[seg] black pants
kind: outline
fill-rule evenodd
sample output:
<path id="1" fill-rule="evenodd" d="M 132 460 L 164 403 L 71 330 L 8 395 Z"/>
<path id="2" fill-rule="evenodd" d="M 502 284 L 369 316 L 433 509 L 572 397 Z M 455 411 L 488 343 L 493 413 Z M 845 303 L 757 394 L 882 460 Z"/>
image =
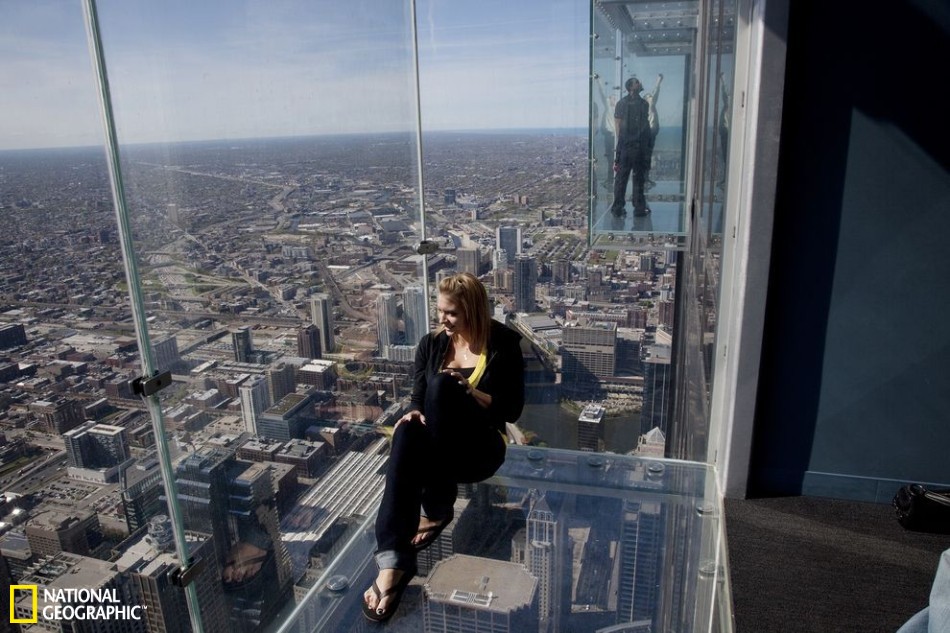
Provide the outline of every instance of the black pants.
<path id="1" fill-rule="evenodd" d="M 632 173 L 633 179 L 633 205 L 635 214 L 645 214 L 647 207 L 644 192 L 646 175 L 649 170 L 652 151 L 641 145 L 635 146 L 621 145 L 617 157 L 619 168 L 614 180 L 614 198 L 611 208 L 611 212 L 618 213 L 624 211 L 627 183 Z"/>
<path id="2" fill-rule="evenodd" d="M 506 440 L 487 418 L 486 411 L 448 374 L 440 374 L 428 383 L 424 410 L 426 424 L 415 421 L 400 424 L 394 433 L 388 466 L 385 489 L 376 522 L 377 552 L 376 557 L 379 568 L 414 569 L 416 554 L 410 542 L 417 532 L 421 510 L 429 519 L 440 520 L 450 516 L 457 494 L 457 484 L 481 481 L 491 476 L 505 460 Z"/>

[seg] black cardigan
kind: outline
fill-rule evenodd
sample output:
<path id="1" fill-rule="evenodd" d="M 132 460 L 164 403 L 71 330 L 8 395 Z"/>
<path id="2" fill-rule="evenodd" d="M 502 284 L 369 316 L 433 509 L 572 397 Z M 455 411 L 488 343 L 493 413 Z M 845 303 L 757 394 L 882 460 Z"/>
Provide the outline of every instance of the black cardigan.
<path id="1" fill-rule="evenodd" d="M 514 422 L 520 417 L 524 403 L 524 364 L 520 344 L 521 335 L 492 319 L 487 351 L 487 365 L 477 389 L 492 396 L 492 404 L 485 409 L 489 422 L 504 433 L 506 422 Z M 450 344 L 450 337 L 443 331 L 436 334 L 427 334 L 420 340 L 416 350 L 412 393 L 409 409 L 423 411 L 428 381 L 442 370 L 445 356 Z"/>

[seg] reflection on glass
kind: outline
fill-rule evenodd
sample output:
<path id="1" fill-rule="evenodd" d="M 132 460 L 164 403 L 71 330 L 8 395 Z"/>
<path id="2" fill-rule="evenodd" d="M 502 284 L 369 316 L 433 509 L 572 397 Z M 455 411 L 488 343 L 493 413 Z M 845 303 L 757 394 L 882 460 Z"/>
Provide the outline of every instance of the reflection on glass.
<path id="1" fill-rule="evenodd" d="M 687 81 L 695 55 L 698 2 L 677 3 L 673 5 L 635 2 L 597 2 L 594 10 L 593 35 L 591 128 L 594 141 L 591 225 L 593 234 L 608 233 L 635 247 L 644 242 L 641 233 L 663 235 L 677 243 L 685 233 L 685 151 L 687 111 L 690 98 Z M 646 114 L 642 130 L 617 133 L 617 124 L 631 109 L 625 106 L 631 99 Z M 625 175 L 630 180 L 626 184 L 615 179 Z M 632 93 L 626 88 L 635 82 L 637 87 Z M 628 215 L 621 212 L 624 208 L 633 211 Z"/>

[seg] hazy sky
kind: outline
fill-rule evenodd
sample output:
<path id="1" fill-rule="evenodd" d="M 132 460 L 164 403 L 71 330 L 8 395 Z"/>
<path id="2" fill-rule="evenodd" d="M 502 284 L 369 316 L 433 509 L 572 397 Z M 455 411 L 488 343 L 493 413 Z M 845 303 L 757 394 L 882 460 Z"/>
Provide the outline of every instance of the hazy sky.
<path id="1" fill-rule="evenodd" d="M 395 0 L 202 0 L 100 0 L 98 6 L 120 140 L 130 142 L 410 129 L 413 121 L 409 5 Z M 424 128 L 439 129 L 584 126 L 587 115 L 588 0 L 417 0 Z M 102 135 L 80 0 L 0 0 L 0 148 L 100 144 Z"/>

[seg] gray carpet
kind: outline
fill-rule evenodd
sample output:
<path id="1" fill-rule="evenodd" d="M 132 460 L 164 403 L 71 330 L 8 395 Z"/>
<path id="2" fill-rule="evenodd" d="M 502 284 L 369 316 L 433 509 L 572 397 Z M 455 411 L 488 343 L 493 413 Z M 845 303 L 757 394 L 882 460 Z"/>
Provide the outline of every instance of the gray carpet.
<path id="1" fill-rule="evenodd" d="M 940 553 L 950 547 L 950 536 L 908 532 L 897 523 L 893 509 L 887 505 L 805 497 L 786 497 L 744 500 L 726 500 L 726 526 L 737 633 L 893 633 L 912 615 L 926 606 Z"/>

